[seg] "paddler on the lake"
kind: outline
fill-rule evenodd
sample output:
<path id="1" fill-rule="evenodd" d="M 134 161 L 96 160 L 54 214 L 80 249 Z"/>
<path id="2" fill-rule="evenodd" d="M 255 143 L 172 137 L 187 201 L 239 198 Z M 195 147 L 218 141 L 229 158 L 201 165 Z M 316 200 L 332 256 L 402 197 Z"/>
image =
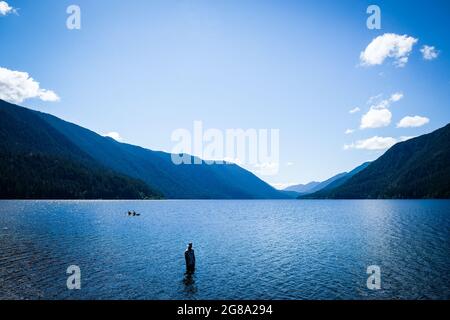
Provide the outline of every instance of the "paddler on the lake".
<path id="1" fill-rule="evenodd" d="M 195 256 L 194 251 L 192 248 L 192 243 L 189 243 L 187 248 L 184 254 L 185 256 L 186 265 L 186 269 L 188 273 L 193 273 L 195 270 Z"/>

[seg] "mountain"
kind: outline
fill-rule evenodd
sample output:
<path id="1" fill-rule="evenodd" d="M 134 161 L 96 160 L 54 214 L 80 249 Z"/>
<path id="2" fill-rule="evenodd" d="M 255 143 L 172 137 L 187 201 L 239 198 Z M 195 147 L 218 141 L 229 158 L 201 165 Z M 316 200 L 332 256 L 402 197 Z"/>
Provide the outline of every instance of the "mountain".
<path id="1" fill-rule="evenodd" d="M 326 185 L 315 192 L 333 189 L 338 187 L 343 184 L 356 174 L 365 169 L 370 163 L 371 162 L 366 162 L 347 173 L 338 175 L 338 177 L 334 179 Z"/>
<path id="2" fill-rule="evenodd" d="M 352 176 L 364 168 L 369 164 L 365 163 L 356 168 L 349 172 L 344 172 L 337 174 L 326 180 L 321 182 L 311 182 L 307 184 L 303 185 L 302 184 L 298 185 L 290 186 L 282 191 L 294 191 L 298 193 L 298 195 L 304 195 L 311 194 L 317 192 L 321 190 L 330 188 L 330 186 L 334 187 L 338 186 L 342 184 Z"/>
<path id="3" fill-rule="evenodd" d="M 0 199 L 115 199 L 124 198 L 129 199 L 160 198 L 161 194 L 153 190 L 143 182 L 112 171 L 103 167 L 83 152 L 34 113 L 26 109 L 17 107 L 0 100 Z"/>
<path id="4" fill-rule="evenodd" d="M 382 156 L 338 187 L 303 196 L 301 198 L 368 199 L 391 198 L 405 199 L 410 198 L 450 198 L 450 123 L 445 126 L 431 133 L 398 143 L 385 152 Z"/>
<path id="5" fill-rule="evenodd" d="M 319 182 L 314 181 L 306 184 L 302 184 L 294 185 L 288 187 L 282 190 L 285 191 L 289 191 L 299 193 L 306 193 L 321 183 Z"/>
<path id="6" fill-rule="evenodd" d="M 343 172 L 338 174 L 337 174 L 326 180 L 322 182 L 321 182 L 309 190 L 307 193 L 308 194 L 314 193 L 325 188 L 332 183 L 340 179 L 345 177 L 347 174 L 347 172 Z"/>
<path id="7" fill-rule="evenodd" d="M 278 191 L 248 171 L 234 164 L 174 164 L 169 153 L 154 151 L 128 144 L 118 142 L 110 138 L 101 136 L 87 129 L 60 119 L 51 115 L 31 110 L 4 102 L 0 102 L 0 109 L 7 109 L 9 113 L 19 114 L 28 127 L 34 126 L 34 118 L 38 118 L 53 130 L 51 135 L 70 143 L 70 148 L 74 150 L 69 158 L 74 159 L 87 157 L 99 165 L 119 174 L 143 181 L 151 190 L 157 190 L 167 198 L 192 199 L 259 199 L 288 198 L 284 193 Z M 47 140 L 48 134 L 42 137 L 30 138 L 30 142 L 36 140 L 38 146 L 50 143 L 41 140 Z M 60 146 L 52 144 L 52 148 L 64 153 L 66 150 Z M 14 147 L 15 142 L 13 137 L 8 148 Z"/>

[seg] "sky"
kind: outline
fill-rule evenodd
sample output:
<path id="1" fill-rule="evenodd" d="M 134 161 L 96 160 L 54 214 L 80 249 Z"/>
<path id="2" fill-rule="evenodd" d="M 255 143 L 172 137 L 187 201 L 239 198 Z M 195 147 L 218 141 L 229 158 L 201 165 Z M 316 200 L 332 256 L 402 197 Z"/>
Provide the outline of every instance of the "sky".
<path id="1" fill-rule="evenodd" d="M 265 175 L 253 165 L 241 164 L 278 188 L 293 184 L 324 180 L 337 173 L 350 170 L 366 161 L 376 159 L 395 143 L 435 130 L 450 122 L 449 29 L 450 2 L 446 1 L 229 1 L 211 0 L 155 1 L 141 0 L 125 1 L 49 0 L 0 0 L 0 97 L 23 106 L 52 114 L 118 140 L 156 150 L 172 151 L 175 143 L 171 138 L 174 131 L 183 128 L 193 131 L 194 121 L 201 121 L 204 129 L 279 129 L 279 165 L 275 174 Z M 370 15 L 365 11 L 372 3 L 380 7 L 381 29 L 368 29 L 366 22 Z M 80 9 L 80 29 L 69 29 L 67 7 L 77 5 Z"/>

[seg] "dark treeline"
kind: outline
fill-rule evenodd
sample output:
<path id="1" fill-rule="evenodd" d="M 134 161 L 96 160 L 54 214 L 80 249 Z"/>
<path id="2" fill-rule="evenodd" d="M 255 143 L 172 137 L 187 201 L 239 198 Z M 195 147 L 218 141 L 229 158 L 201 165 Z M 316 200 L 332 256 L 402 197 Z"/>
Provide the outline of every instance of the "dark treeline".
<path id="1" fill-rule="evenodd" d="M 16 154 L 5 152 L 0 152 L 0 199 L 138 199 L 161 198 L 160 194 L 155 192 L 142 182 L 100 167 L 94 167 L 59 157 L 40 154 Z"/>

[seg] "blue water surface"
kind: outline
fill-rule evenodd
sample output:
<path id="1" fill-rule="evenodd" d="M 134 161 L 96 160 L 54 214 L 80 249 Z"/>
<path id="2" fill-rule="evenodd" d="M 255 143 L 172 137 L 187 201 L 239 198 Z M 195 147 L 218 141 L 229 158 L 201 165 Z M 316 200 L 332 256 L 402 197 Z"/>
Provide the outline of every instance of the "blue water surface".
<path id="1" fill-rule="evenodd" d="M 0 299 L 450 299 L 450 201 L 441 200 L 227 200 L 182 200 L 178 201 L 0 201 Z M 192 277 L 185 274 L 183 253 L 188 242 L 193 242 L 197 260 L 197 270 Z M 81 290 L 68 290 L 66 270 L 72 264 L 81 268 Z M 367 289 L 367 266 L 378 265 L 381 271 L 381 290 Z M 134 210 L 142 216 L 127 217 L 127 210 Z"/>

